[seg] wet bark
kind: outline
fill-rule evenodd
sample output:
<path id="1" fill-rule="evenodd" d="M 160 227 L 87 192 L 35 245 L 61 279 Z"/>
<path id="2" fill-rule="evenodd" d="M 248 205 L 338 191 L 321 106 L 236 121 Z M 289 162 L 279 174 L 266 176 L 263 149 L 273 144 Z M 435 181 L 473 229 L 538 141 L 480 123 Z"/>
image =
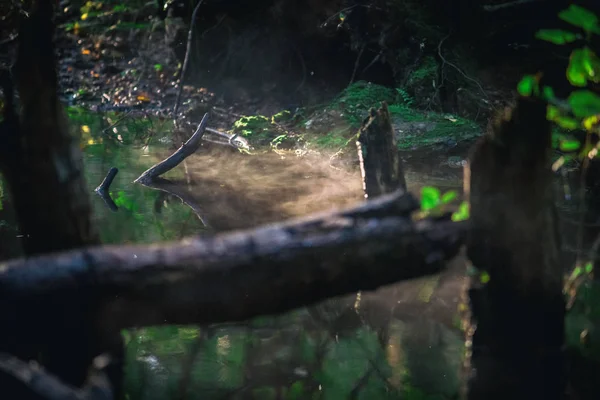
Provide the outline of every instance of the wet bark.
<path id="1" fill-rule="evenodd" d="M 280 313 L 338 295 L 377 288 L 382 285 L 436 273 L 445 268 L 446 261 L 454 256 L 460 248 L 464 225 L 450 222 L 436 223 L 430 220 L 413 222 L 409 214 L 417 206 L 415 198 L 397 191 L 352 209 L 265 227 L 250 231 L 223 234 L 210 238 L 190 238 L 180 242 L 148 246 L 104 246 L 9 262 L 1 265 L 0 282 L 0 304 L 14 304 L 16 298 L 32 305 L 27 316 L 7 309 L 0 313 L 0 323 L 4 326 L 24 320 L 34 329 L 55 318 L 67 318 L 74 305 L 86 303 L 91 295 L 104 302 L 101 331 L 118 331 L 127 327 L 163 324 L 197 324 L 245 320 L 256 316 Z"/>
<path id="2" fill-rule="evenodd" d="M 533 398 L 556 399 L 562 398 L 565 387 L 562 347 L 564 340 L 564 302 L 562 292 L 562 269 L 549 156 L 551 145 L 550 127 L 547 121 L 545 103 L 521 97 L 512 111 L 508 111 L 491 126 L 490 132 L 477 143 L 470 157 L 466 175 L 470 177 L 469 197 L 471 206 L 470 229 L 467 242 L 468 257 L 478 273 L 472 277 L 469 295 L 471 306 L 473 335 L 471 365 L 473 373 L 468 385 L 468 399 L 529 399 Z"/>
<path id="3" fill-rule="evenodd" d="M 361 128 L 357 144 L 365 197 L 372 198 L 383 194 L 390 193 L 398 189 L 406 190 L 406 184 L 401 159 L 396 144 L 395 135 L 391 122 L 387 104 L 383 103 L 379 110 L 372 109 L 368 118 Z"/>

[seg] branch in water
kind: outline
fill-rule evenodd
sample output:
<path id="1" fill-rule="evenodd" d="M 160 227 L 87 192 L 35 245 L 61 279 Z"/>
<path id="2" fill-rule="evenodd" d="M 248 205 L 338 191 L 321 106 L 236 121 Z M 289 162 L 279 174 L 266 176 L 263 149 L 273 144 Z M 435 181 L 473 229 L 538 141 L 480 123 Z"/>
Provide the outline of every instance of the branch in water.
<path id="1" fill-rule="evenodd" d="M 202 136 L 204 135 L 208 121 L 208 114 L 205 114 L 196 131 L 178 150 L 166 159 L 147 170 L 134 181 L 136 183 L 148 183 L 163 174 L 169 171 L 178 165 L 184 160 L 198 149 L 201 143 Z"/>

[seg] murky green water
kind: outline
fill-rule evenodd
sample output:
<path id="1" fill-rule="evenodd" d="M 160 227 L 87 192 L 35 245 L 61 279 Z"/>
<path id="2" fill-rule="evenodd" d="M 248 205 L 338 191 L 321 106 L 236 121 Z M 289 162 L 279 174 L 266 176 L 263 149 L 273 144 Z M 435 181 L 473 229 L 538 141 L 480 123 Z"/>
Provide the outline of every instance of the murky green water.
<path id="1" fill-rule="evenodd" d="M 462 282 L 462 266 L 459 261 L 443 276 L 413 281 L 383 288 L 374 293 L 347 296 L 275 317 L 264 317 L 242 323 L 197 327 L 156 327 L 129 331 L 124 334 L 127 344 L 126 389 L 127 399 L 455 399 L 459 389 L 459 372 L 463 351 L 463 340 L 456 313 Z M 169 125 L 137 120 L 120 125 L 117 115 L 72 114 L 73 129 L 80 135 L 90 191 L 99 184 L 112 166 L 120 170 L 109 191 L 119 210 L 111 211 L 100 197 L 93 195 L 94 220 L 105 243 L 148 243 L 250 227 L 327 209 L 355 204 L 362 199 L 359 171 L 343 171 L 332 167 L 327 160 L 269 153 L 250 156 L 225 149 L 205 147 L 165 176 L 174 184 L 158 190 L 131 183 L 138 175 L 171 152 L 161 142 L 161 137 L 169 135 Z M 428 167 L 416 156 L 406 165 L 410 187 L 416 188 L 425 183 L 419 179 L 427 169 L 438 171 L 439 161 Z M 453 188 L 461 185 L 460 178 L 446 179 L 442 176 L 439 181 Z"/>

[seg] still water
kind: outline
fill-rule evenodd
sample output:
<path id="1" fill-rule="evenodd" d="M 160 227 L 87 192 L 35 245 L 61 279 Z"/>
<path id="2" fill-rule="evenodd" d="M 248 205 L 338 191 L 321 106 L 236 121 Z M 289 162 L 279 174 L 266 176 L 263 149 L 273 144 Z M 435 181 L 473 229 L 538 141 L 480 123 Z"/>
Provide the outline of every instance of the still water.
<path id="1" fill-rule="evenodd" d="M 442 275 L 389 286 L 372 293 L 352 294 L 278 316 L 262 317 L 247 322 L 206 326 L 183 326 L 152 327 L 124 332 L 127 358 L 125 384 L 128 399 L 433 399 L 457 399 L 461 380 L 460 369 L 463 358 L 463 337 L 457 312 L 463 281 L 463 264 L 458 260 Z M 117 126 L 113 117 L 82 115 L 71 115 L 74 130 L 81 138 L 87 181 L 91 191 L 99 184 L 112 166 L 120 170 L 110 189 L 111 196 L 118 209 L 114 212 L 97 195 L 92 195 L 94 220 L 104 243 L 122 244 L 177 240 L 190 235 L 207 235 L 236 229 L 247 228 L 338 207 L 346 207 L 362 201 L 361 183 L 358 168 L 344 169 L 332 165 L 329 158 L 316 155 L 303 157 L 272 152 L 249 155 L 223 148 L 205 146 L 164 177 L 172 182 L 160 190 L 131 183 L 146 169 L 171 153 L 161 139 L 169 127 L 156 127 L 157 121 L 132 121 Z M 412 155 L 405 160 L 410 189 L 416 190 L 426 183 L 460 189 L 460 172 L 445 165 L 442 157 Z"/>

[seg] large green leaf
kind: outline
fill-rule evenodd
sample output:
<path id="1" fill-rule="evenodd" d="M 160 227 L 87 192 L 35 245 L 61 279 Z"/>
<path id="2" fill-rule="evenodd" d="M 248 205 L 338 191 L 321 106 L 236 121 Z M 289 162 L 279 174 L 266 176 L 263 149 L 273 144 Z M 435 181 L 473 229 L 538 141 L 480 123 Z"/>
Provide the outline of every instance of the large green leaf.
<path id="1" fill-rule="evenodd" d="M 579 35 L 569 31 L 560 30 L 556 29 L 542 29 L 537 32 L 535 36 L 536 38 L 550 42 L 555 44 L 560 45 L 568 43 L 573 42 L 579 38 Z"/>
<path id="2" fill-rule="evenodd" d="M 584 118 L 599 114 L 600 114 L 600 96 L 591 91 L 587 90 L 580 90 L 572 93 L 571 94 L 568 99 L 568 102 L 572 109 L 572 113 L 579 118 Z"/>
<path id="3" fill-rule="evenodd" d="M 597 82 L 600 80 L 600 59 L 592 50 L 587 47 L 574 50 L 571 55 L 569 65 L 566 71 L 567 77 L 572 85 L 582 87 L 586 85 L 588 81 Z"/>
<path id="4" fill-rule="evenodd" d="M 421 189 L 421 210 L 426 211 L 431 210 L 439 205 L 441 199 L 441 195 L 440 190 L 434 187 L 426 186 Z"/>
<path id="5" fill-rule="evenodd" d="M 592 12 L 580 6 L 572 4 L 567 9 L 560 12 L 559 17 L 563 20 L 573 25 L 577 26 L 581 28 L 587 32 L 591 32 L 595 33 L 600 34 L 600 27 L 598 17 Z"/>

